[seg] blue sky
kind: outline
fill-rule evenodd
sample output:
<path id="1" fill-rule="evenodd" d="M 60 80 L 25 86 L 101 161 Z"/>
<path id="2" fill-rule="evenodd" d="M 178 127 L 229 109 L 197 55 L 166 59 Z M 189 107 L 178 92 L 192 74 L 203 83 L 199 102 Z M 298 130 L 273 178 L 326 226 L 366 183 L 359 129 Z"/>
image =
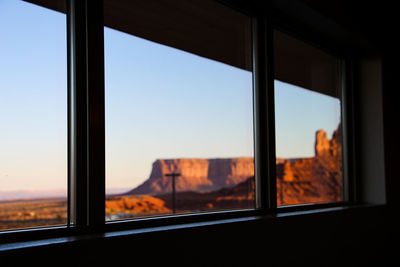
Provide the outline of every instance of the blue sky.
<path id="1" fill-rule="evenodd" d="M 228 157 L 253 156 L 252 115 L 252 73 L 113 30 L 105 28 L 106 114 L 106 161 L 107 187 L 133 187 L 149 177 L 152 162 L 158 158 L 199 157 Z M 65 15 L 17 0 L 0 0 L 0 106 L 0 191 L 20 189 L 53 189 L 66 187 L 67 84 Z M 324 128 L 330 136 L 339 123 L 340 102 L 336 99 L 277 81 L 275 85 L 277 157 L 304 157 L 313 155 L 314 136 L 317 129 Z"/>
<path id="2" fill-rule="evenodd" d="M 158 158 L 172 158 L 189 157 L 202 158 L 253 156 L 252 117 L 252 73 L 223 64 L 109 29 L 105 29 L 106 102 L 107 183 L 111 184 L 114 179 L 123 185 L 133 180 L 140 181 L 149 176 L 152 162 Z M 122 154 L 125 160 L 121 162 Z M 138 177 L 131 177 L 135 173 Z"/>
<path id="3" fill-rule="evenodd" d="M 328 133 L 328 137 L 331 138 L 334 130 L 336 130 L 341 120 L 341 105 L 339 99 L 276 80 L 275 83 L 275 116 L 276 138 L 276 151 L 277 157 L 285 158 L 308 157 L 314 156 L 314 152 L 315 132 L 320 129 L 324 130 Z"/>
<path id="4" fill-rule="evenodd" d="M 0 0 L 0 150 L 0 191 L 23 189 L 42 189 L 65 188 L 67 183 L 66 168 L 66 127 L 67 119 L 66 115 L 67 105 L 66 100 L 67 92 L 65 15 L 44 9 L 22 1 L 10 0 Z"/>

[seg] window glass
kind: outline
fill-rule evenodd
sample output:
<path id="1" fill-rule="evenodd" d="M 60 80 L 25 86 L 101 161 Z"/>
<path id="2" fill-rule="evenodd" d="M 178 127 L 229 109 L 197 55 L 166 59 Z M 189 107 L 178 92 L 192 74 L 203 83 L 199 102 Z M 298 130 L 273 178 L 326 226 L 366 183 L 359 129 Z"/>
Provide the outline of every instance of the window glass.
<path id="1" fill-rule="evenodd" d="M 65 224 L 67 216 L 67 125 L 66 18 L 64 14 L 23 1 L 15 0 L 0 0 L 0 34 L 1 38 L 0 61 L 0 198 L 0 230 Z"/>
<path id="2" fill-rule="evenodd" d="M 105 0 L 105 66 L 106 162 L 106 219 L 110 220 L 166 214 L 199 212 L 217 210 L 254 208 L 253 116 L 250 19 L 213 1 L 131 1 L 109 1 Z"/>
<path id="3" fill-rule="evenodd" d="M 339 65 L 338 59 L 315 48 L 280 32 L 276 31 L 274 36 L 275 46 L 275 108 L 276 142 L 277 201 L 278 206 L 299 204 L 337 202 L 343 200 L 342 144 L 341 107 Z"/>

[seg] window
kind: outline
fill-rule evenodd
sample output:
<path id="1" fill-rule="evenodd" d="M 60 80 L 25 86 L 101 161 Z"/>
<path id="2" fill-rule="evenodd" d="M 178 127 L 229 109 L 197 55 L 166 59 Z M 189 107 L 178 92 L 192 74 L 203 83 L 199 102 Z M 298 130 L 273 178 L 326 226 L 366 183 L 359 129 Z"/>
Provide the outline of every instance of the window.
<path id="1" fill-rule="evenodd" d="M 320 50 L 276 30 L 274 34 L 275 86 L 275 113 L 276 147 L 277 200 L 278 206 L 313 203 L 339 202 L 343 200 L 342 141 L 342 123 L 340 79 L 340 65 L 338 59 Z"/>
<path id="2" fill-rule="evenodd" d="M 4 230 L 51 225 L 65 225 L 67 221 L 67 83 L 66 15 L 61 13 L 23 1 L 15 0 L 2 0 L 0 4 L 0 34 L 1 38 L 0 61 L 0 223 L 0 231 Z"/>
<path id="3" fill-rule="evenodd" d="M 164 223 L 165 215 L 174 220 L 232 216 L 236 214 L 266 214 L 277 207 L 311 203 L 343 205 L 351 193 L 346 186 L 346 128 L 343 109 L 343 62 L 337 57 L 277 30 L 266 29 L 265 16 L 253 17 L 212 0 L 140 1 L 81 1 L 77 0 L 37 1 L 0 0 L 0 34 L 2 38 L 0 69 L 0 211 L 0 227 L 6 230 L 30 227 L 62 225 L 69 231 L 101 231 L 148 222 Z M 8 197 L 16 189 L 20 195 Z"/>
<path id="4" fill-rule="evenodd" d="M 250 18 L 213 1 L 142 2 L 105 1 L 105 71 L 106 161 L 106 220 L 166 214 L 254 208 L 253 101 L 251 55 L 251 22 Z M 227 21 L 221 21 L 219 17 L 225 17 Z"/>

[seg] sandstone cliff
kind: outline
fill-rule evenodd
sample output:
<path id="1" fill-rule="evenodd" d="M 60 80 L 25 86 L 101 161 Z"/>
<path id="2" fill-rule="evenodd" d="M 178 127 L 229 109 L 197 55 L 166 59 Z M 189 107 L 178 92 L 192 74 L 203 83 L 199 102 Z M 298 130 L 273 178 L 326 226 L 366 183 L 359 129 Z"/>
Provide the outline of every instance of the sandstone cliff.
<path id="1" fill-rule="evenodd" d="M 342 187 L 343 183 L 342 168 L 342 151 L 340 137 L 340 126 L 334 133 L 331 140 L 329 140 L 325 131 L 321 130 L 316 132 L 315 151 L 315 156 L 311 158 L 287 159 L 280 159 L 277 163 L 276 167 L 277 177 L 277 197 L 278 205 L 289 205 L 307 203 L 342 201 Z"/>
<path id="2" fill-rule="evenodd" d="M 181 173 L 181 176 L 176 178 L 176 191 L 198 191 L 202 192 L 207 191 L 214 191 L 222 188 L 234 186 L 252 176 L 254 176 L 254 162 L 253 158 L 248 158 L 242 157 L 240 158 L 201 159 L 191 159 L 187 158 L 175 159 L 161 159 L 154 162 L 149 179 L 139 186 L 127 193 L 128 195 L 135 194 L 154 194 L 167 193 L 172 191 L 172 181 L 170 177 L 165 175 L 173 172 Z"/>
<path id="3" fill-rule="evenodd" d="M 174 172 L 182 173 L 176 180 L 177 201 L 181 203 L 181 208 L 189 209 L 189 206 L 193 204 L 193 209 L 217 208 L 226 207 L 232 204 L 232 208 L 247 208 L 249 201 L 245 202 L 239 200 L 254 198 L 254 192 L 245 194 L 235 187 L 242 188 L 244 182 L 254 188 L 254 179 L 248 179 L 254 176 L 254 163 L 253 158 L 196 159 L 181 158 L 183 159 L 161 159 L 154 162 L 151 174 L 148 180 L 133 190 L 129 191 L 126 195 L 150 195 L 161 197 L 169 206 L 172 188 L 172 179 L 165 175 Z M 282 159 L 276 159 L 277 193 L 277 199 L 278 205 L 288 205 L 309 203 L 333 202 L 342 200 L 342 152 L 339 126 L 330 140 L 324 130 L 318 130 L 315 135 L 315 156 L 310 158 Z"/>

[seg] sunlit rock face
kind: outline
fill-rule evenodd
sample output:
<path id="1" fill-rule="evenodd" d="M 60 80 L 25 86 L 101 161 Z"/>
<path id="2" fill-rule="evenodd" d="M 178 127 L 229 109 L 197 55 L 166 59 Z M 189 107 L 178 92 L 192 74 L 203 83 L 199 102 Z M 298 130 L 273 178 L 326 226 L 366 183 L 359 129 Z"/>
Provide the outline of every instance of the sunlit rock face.
<path id="1" fill-rule="evenodd" d="M 154 162 L 150 176 L 145 182 L 136 188 L 126 193 L 126 195 L 145 195 L 162 196 L 169 204 L 168 198 L 172 189 L 172 178 L 165 175 L 173 173 L 180 173 L 181 175 L 177 177 L 175 187 L 177 192 L 181 192 L 180 197 L 181 201 L 186 200 L 185 207 L 190 210 L 190 203 L 194 204 L 193 209 L 197 209 L 201 206 L 220 207 L 228 208 L 229 204 L 238 209 L 242 204 L 248 207 L 254 198 L 254 159 L 249 157 L 242 157 L 238 158 L 202 159 L 185 158 L 173 159 L 159 159 Z M 277 195 L 277 205 L 289 205 L 311 203 L 337 202 L 342 200 L 343 177 L 342 172 L 342 150 L 339 126 L 330 140 L 324 130 L 318 130 L 315 134 L 314 157 L 304 158 L 284 159 L 280 158 L 276 159 Z"/>
<path id="2" fill-rule="evenodd" d="M 170 192 L 172 191 L 172 181 L 171 177 L 167 177 L 166 174 L 175 173 L 182 174 L 176 178 L 176 191 L 214 191 L 226 187 L 231 187 L 236 185 L 254 175 L 254 163 L 253 158 L 242 157 L 242 158 L 203 159 L 191 159 L 187 158 L 175 159 L 161 159 L 154 161 L 150 177 L 142 184 L 127 194 L 156 194 Z"/>
<path id="3" fill-rule="evenodd" d="M 315 150 L 315 156 L 310 158 L 284 159 L 277 160 L 276 171 L 277 169 L 277 199 L 278 205 L 289 205 L 309 203 L 335 202 L 343 200 L 342 193 L 343 180 L 342 169 L 342 148 L 340 138 L 340 127 L 332 134 L 332 139 L 328 139 L 326 131 L 320 130 L 316 131 Z"/>

